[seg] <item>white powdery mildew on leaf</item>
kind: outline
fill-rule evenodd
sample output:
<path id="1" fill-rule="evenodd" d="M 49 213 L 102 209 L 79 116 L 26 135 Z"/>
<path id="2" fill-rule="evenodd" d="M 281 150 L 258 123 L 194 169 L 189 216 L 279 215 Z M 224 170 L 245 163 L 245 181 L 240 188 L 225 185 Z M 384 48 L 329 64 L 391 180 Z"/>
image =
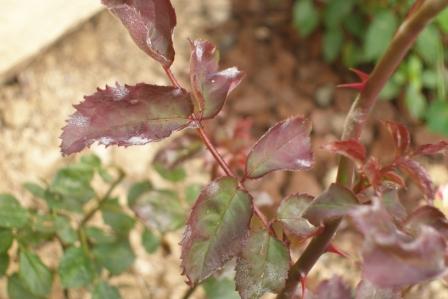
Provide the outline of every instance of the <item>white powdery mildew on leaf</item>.
<path id="1" fill-rule="evenodd" d="M 193 111 L 190 95 L 182 89 L 171 87 L 165 87 L 140 83 L 134 86 L 122 85 L 118 84 L 114 87 L 107 86 L 104 90 L 98 89 L 96 93 L 85 97 L 85 101 L 75 106 L 76 111 L 67 122 L 67 126 L 63 129 L 61 149 L 64 155 L 75 153 L 89 146 L 96 141 L 106 146 L 113 145 L 127 146 L 136 145 L 142 145 L 153 141 L 157 141 L 169 136 L 174 131 L 188 127 L 190 121 L 189 117 Z"/>

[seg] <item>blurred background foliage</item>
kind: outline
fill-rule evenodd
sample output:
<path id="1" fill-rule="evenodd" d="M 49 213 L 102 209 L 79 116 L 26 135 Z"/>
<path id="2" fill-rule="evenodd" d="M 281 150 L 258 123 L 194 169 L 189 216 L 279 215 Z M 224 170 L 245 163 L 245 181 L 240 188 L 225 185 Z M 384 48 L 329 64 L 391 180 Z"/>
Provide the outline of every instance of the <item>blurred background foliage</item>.
<path id="1" fill-rule="evenodd" d="M 321 44 L 321 54 L 326 62 L 346 67 L 354 67 L 366 70 L 371 70 L 374 64 L 378 60 L 385 50 L 394 33 L 414 2 L 414 0 L 332 0 L 328 1 L 296 0 L 294 5 L 293 16 L 293 22 L 301 38 L 308 39 L 314 35 L 319 35 Z M 381 95 L 382 100 L 397 100 L 403 103 L 409 113 L 414 119 L 424 121 L 432 132 L 448 135 L 448 101 L 446 96 L 447 82 L 447 70 L 446 65 L 448 54 L 446 47 L 448 40 L 448 8 L 421 34 L 411 52 L 386 86 Z"/>

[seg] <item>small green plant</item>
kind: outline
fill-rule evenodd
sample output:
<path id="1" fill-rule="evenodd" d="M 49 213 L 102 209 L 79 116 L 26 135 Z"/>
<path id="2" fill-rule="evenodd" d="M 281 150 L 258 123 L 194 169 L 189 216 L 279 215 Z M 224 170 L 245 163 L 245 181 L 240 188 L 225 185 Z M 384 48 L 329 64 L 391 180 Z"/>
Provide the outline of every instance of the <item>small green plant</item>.
<path id="1" fill-rule="evenodd" d="M 185 179 L 185 172 L 179 165 L 174 168 L 159 165 L 167 151 L 156 156 L 154 164 L 160 175 L 171 183 L 172 188 L 166 189 L 157 188 L 148 180 L 132 184 L 128 192 L 126 204 L 113 194 L 125 177 L 124 172 L 115 167 L 104 167 L 98 157 L 94 155 L 82 156 L 79 161 L 58 170 L 52 180 L 43 184 L 25 183 L 24 188 L 31 193 L 33 199 L 31 208 L 24 208 L 14 196 L 7 194 L 0 194 L 0 276 L 6 276 L 9 299 L 36 299 L 49 298 L 57 275 L 62 286 L 65 298 L 70 298 L 71 290 L 85 289 L 91 293 L 93 299 L 114 299 L 121 298 L 119 289 L 108 282 L 110 278 L 128 272 L 135 260 L 135 252 L 129 240 L 130 231 L 139 230 L 142 245 L 150 255 L 160 249 L 170 254 L 169 244 L 164 239 L 165 234 L 177 230 L 183 226 L 189 210 L 201 187 L 197 184 L 175 184 Z M 54 244 L 54 252 L 62 251 L 59 259 L 53 258 L 50 268 L 39 256 L 39 248 Z M 14 272 L 8 271 L 10 263 L 18 259 L 18 270 Z M 191 153 L 195 152 L 194 143 L 190 144 Z"/>
<path id="2" fill-rule="evenodd" d="M 354 67 L 371 65 L 382 56 L 393 37 L 398 27 L 400 19 L 404 18 L 415 1 L 411 0 L 388 0 L 384 1 L 360 0 L 334 0 L 330 1 L 296 0 L 293 13 L 293 21 L 301 37 L 305 38 L 322 29 L 322 56 L 328 62 L 334 62 L 338 61 L 349 67 Z M 436 19 L 434 23 L 427 26 L 417 40 L 416 45 L 381 93 L 381 99 L 390 100 L 398 98 L 404 101 L 411 117 L 424 120 L 432 131 L 448 135 L 448 113 L 446 64 L 448 60 L 444 39 L 448 33 L 448 9 L 445 9 Z"/>

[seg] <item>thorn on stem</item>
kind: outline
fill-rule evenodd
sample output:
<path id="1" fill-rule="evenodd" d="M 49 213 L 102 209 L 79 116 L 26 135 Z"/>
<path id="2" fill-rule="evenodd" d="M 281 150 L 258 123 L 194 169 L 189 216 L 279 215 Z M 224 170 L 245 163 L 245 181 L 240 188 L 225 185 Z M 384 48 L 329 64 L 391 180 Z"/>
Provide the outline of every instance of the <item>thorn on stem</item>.
<path id="1" fill-rule="evenodd" d="M 367 82 L 369 78 L 369 75 L 357 69 L 353 68 L 349 69 L 356 74 L 359 78 L 362 81 L 360 82 L 344 84 L 337 85 L 338 88 L 345 88 L 354 89 L 360 91 L 361 91 L 364 89 Z"/>
<path id="2" fill-rule="evenodd" d="M 343 252 L 338 248 L 335 245 L 331 244 L 327 247 L 326 252 L 329 253 L 333 253 L 339 255 L 341 257 L 348 258 L 347 254 Z"/>

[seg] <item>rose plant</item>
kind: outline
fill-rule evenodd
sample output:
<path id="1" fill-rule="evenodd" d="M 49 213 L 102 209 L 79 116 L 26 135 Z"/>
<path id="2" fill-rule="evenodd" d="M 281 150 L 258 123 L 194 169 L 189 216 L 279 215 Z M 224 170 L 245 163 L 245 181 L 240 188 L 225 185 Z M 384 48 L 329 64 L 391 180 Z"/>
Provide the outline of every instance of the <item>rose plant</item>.
<path id="1" fill-rule="evenodd" d="M 293 116 L 272 126 L 250 149 L 243 149 L 233 157 L 224 158 L 204 130 L 205 122 L 216 117 L 223 107 L 230 92 L 240 84 L 245 74 L 235 67 L 219 70 L 219 56 L 216 48 L 211 42 L 203 40 L 190 40 L 191 50 L 188 90 L 181 85 L 170 69 L 175 56 L 172 38 L 177 16 L 169 0 L 102 0 L 103 4 L 122 22 L 139 48 L 160 63 L 172 86 L 160 86 L 144 83 L 133 85 L 118 84 L 99 89 L 75 107 L 76 111 L 68 120 L 61 137 L 61 148 L 64 155 L 76 153 L 96 142 L 105 145 L 133 146 L 161 140 L 180 130 L 195 130 L 222 170 L 222 175 L 203 188 L 192 206 L 183 235 L 181 256 L 183 273 L 192 287 L 200 284 L 236 257 L 235 278 L 236 288 L 242 298 L 259 298 L 266 292 L 278 293 L 277 298 L 300 298 L 306 292 L 306 298 L 400 298 L 413 285 L 443 276 L 447 270 L 448 222 L 443 213 L 432 205 L 435 189 L 427 172 L 418 161 L 418 156 L 445 153 L 448 148 L 447 141 L 411 147 L 410 132 L 401 124 L 389 121 L 384 122 L 395 142 L 395 158 L 389 164 L 367 155 L 366 150 L 359 140 L 364 125 L 381 91 L 427 24 L 448 5 L 448 0 L 416 0 L 412 7 L 370 75 L 356 71 L 362 81 L 342 86 L 360 90 L 347 116 L 342 139 L 327 145 L 324 149 L 341 156 L 336 181 L 326 191 L 314 198 L 305 194 L 292 194 L 282 201 L 274 218 L 268 219 L 254 203 L 252 193 L 245 185 L 246 181 L 258 179 L 273 171 L 305 171 L 312 167 L 314 158 L 311 149 L 311 122 L 303 116 Z M 349 219 L 364 236 L 362 251 L 362 276 L 358 286 L 354 292 L 338 278 L 325 281 L 313 292 L 305 291 L 305 278 L 320 256 L 328 251 L 338 251 L 330 243 L 343 218 Z M 395 194 L 405 186 L 404 176 L 410 177 L 421 190 L 426 202 L 413 211 L 406 211 Z M 292 261 L 289 244 L 296 239 L 308 244 L 297 260 Z"/>

